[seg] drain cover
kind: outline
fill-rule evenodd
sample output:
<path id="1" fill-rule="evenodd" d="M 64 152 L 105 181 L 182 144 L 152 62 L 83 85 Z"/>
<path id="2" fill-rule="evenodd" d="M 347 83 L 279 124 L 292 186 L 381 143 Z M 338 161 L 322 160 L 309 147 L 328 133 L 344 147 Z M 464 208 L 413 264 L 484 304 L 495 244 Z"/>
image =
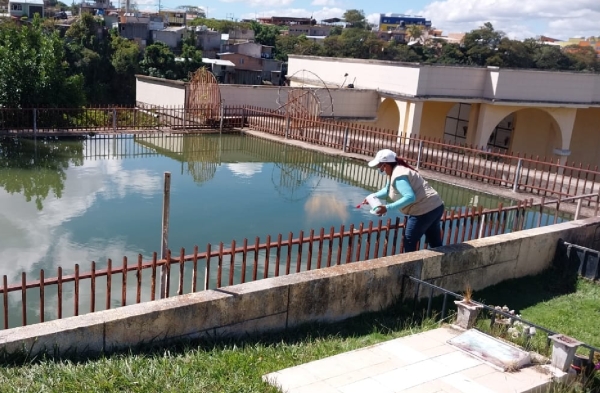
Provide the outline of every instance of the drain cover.
<path id="1" fill-rule="evenodd" d="M 531 364 L 531 358 L 529 353 L 505 342 L 494 338 L 477 330 L 471 329 L 449 340 L 448 343 L 478 358 L 503 369 L 518 369 L 527 365 Z"/>

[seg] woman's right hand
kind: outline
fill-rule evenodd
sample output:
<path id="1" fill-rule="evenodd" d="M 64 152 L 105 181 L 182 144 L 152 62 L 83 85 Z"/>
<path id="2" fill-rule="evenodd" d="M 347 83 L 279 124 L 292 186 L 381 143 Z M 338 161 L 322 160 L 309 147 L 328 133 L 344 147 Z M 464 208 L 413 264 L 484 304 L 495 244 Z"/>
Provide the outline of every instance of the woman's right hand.
<path id="1" fill-rule="evenodd" d="M 364 205 L 368 204 L 368 202 L 366 198 L 365 198 L 362 203 L 362 205 Z"/>

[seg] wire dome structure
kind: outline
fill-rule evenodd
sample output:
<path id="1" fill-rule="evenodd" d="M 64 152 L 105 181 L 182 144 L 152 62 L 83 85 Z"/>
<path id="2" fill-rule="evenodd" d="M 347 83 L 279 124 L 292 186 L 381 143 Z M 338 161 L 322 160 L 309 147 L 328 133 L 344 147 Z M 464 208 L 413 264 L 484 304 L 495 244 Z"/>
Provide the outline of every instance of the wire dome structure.
<path id="1" fill-rule="evenodd" d="M 187 164 L 187 171 L 192 177 L 196 183 L 201 184 L 214 178 L 219 162 L 219 158 L 220 146 L 217 140 L 203 136 L 185 136 L 183 139 L 183 158 Z"/>
<path id="2" fill-rule="evenodd" d="M 220 115 L 220 107 L 222 100 L 218 82 L 212 72 L 203 67 L 191 74 L 190 81 L 187 87 L 188 91 L 186 105 L 190 120 L 198 121 L 204 124 L 216 120 Z"/>
<path id="3" fill-rule="evenodd" d="M 274 163 L 271 178 L 272 182 L 278 194 L 288 201 L 298 201 L 306 199 L 318 188 L 322 178 L 314 169 L 310 167 L 308 163 L 304 165 L 295 157 L 291 157 L 285 153 L 290 153 L 283 150 L 283 159 L 278 163 Z"/>
<path id="4" fill-rule="evenodd" d="M 303 69 L 295 72 L 288 77 L 295 86 L 280 86 L 276 102 L 278 106 L 287 115 L 292 117 L 313 118 L 324 116 L 334 116 L 334 111 L 333 100 L 331 92 L 325 81 L 312 71 Z"/>

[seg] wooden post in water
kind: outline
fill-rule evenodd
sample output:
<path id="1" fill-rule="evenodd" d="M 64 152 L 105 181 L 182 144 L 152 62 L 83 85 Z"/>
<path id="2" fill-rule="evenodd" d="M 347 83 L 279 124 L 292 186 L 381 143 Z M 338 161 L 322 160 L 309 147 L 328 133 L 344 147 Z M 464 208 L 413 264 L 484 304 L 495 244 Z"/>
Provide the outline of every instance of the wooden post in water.
<path id="1" fill-rule="evenodd" d="M 219 133 L 222 134 L 223 128 L 224 106 L 222 101 L 220 104 L 220 120 L 219 129 Z"/>
<path id="2" fill-rule="evenodd" d="M 171 172 L 164 172 L 163 206 L 162 211 L 162 222 L 161 245 L 161 259 L 167 258 L 168 244 L 169 215 L 170 203 L 170 194 Z M 166 293 L 167 283 L 169 279 L 167 270 L 164 264 L 161 267 L 161 277 L 160 298 L 166 298 L 168 294 Z"/>

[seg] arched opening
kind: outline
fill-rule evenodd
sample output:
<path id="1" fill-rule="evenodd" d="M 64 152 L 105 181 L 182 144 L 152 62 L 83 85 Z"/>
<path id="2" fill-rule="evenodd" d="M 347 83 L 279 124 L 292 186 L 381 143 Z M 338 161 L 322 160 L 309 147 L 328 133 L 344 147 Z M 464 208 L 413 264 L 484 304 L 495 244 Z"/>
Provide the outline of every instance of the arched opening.
<path id="1" fill-rule="evenodd" d="M 385 98 L 381 103 L 378 109 L 377 114 L 377 122 L 376 126 L 380 128 L 391 130 L 397 133 L 400 125 L 400 112 L 397 103 L 393 99 L 389 98 Z"/>
<path id="2" fill-rule="evenodd" d="M 561 131 L 559 126 L 555 119 L 547 112 L 543 110 L 535 108 L 524 108 L 511 113 L 504 117 L 495 127 L 490 133 L 487 140 L 487 147 L 491 150 L 502 152 L 512 151 L 534 156 L 547 157 L 553 156 L 555 147 L 561 146 Z"/>
<path id="3" fill-rule="evenodd" d="M 515 116 L 516 112 L 513 112 L 500 121 L 496 126 L 489 137 L 487 143 L 487 149 L 496 152 L 505 153 L 513 149 L 510 148 L 512 142 L 513 132 L 515 125 Z"/>
<path id="4" fill-rule="evenodd" d="M 471 104 L 463 103 L 457 103 L 447 112 L 444 129 L 444 141 L 453 144 L 466 144 L 467 140 L 467 133 L 469 122 L 471 108 Z"/>

